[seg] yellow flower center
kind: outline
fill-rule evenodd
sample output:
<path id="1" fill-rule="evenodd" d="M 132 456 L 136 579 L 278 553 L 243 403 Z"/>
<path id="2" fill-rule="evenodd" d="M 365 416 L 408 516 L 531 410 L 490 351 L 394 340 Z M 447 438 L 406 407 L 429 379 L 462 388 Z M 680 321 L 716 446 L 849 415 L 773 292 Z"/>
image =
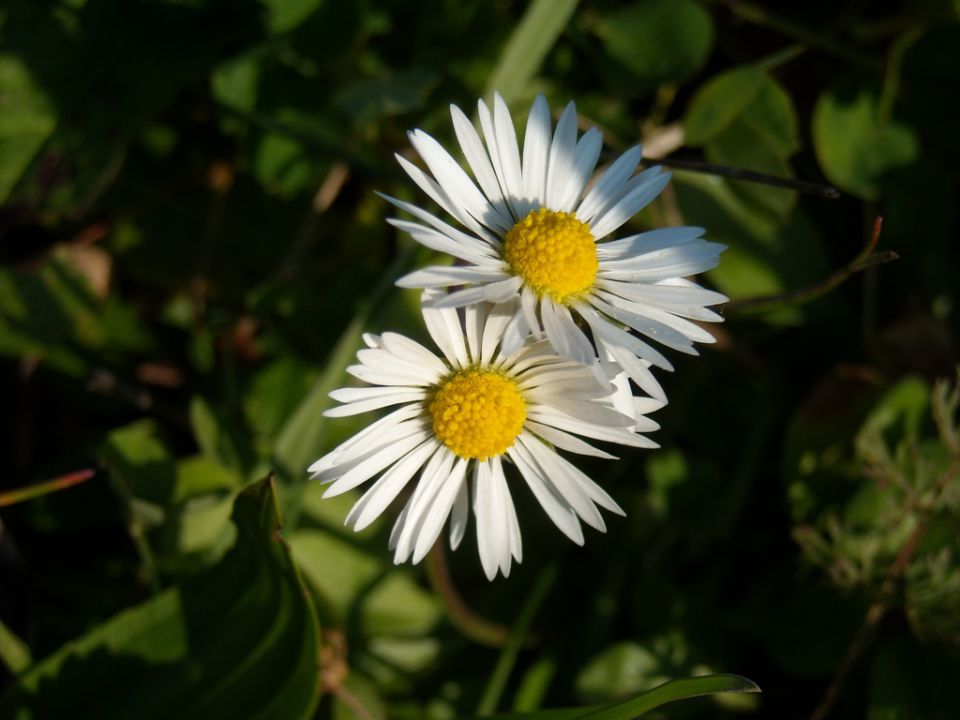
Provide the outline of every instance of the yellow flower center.
<path id="1" fill-rule="evenodd" d="M 573 214 L 541 208 L 530 212 L 506 234 L 504 245 L 504 257 L 513 272 L 520 277 L 540 296 L 547 295 L 556 301 L 563 303 L 590 288 L 595 280 L 598 268 L 596 245 L 588 224 L 579 221 Z"/>
<path id="2" fill-rule="evenodd" d="M 444 381 L 429 403 L 428 408 L 433 420 L 433 427 L 436 437 L 458 456 L 464 459 L 484 459 L 502 454 L 512 445 L 522 429 L 526 416 L 526 403 L 515 383 L 497 372 L 471 369 L 457 372 Z"/>

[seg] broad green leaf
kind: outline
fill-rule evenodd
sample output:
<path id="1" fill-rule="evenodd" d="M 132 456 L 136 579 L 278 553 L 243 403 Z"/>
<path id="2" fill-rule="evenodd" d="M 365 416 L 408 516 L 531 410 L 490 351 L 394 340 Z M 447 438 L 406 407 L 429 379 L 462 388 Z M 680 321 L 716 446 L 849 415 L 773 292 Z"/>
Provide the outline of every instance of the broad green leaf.
<path id="1" fill-rule="evenodd" d="M 611 647 L 589 662 L 578 675 L 576 683 L 578 695 L 586 700 L 607 700 L 616 699 L 639 692 L 666 681 L 662 659 L 648 648 L 633 642 L 624 642 Z"/>
<path id="2" fill-rule="evenodd" d="M 683 121 L 686 142 L 692 145 L 702 145 L 715 137 L 745 112 L 755 100 L 767 78 L 763 72 L 754 66 L 742 66 L 717 75 L 701 87 L 693 97 Z"/>
<path id="3" fill-rule="evenodd" d="M 32 79 L 27 68 L 20 59 L 9 55 L 0 55 L 0 207 L 6 203 L 12 190 L 56 126 L 56 115 L 49 101 Z"/>
<path id="4" fill-rule="evenodd" d="M 0 661 L 9 670 L 11 674 L 16 675 L 27 669 L 31 664 L 31 656 L 30 651 L 26 644 L 0 621 Z"/>
<path id="5" fill-rule="evenodd" d="M 389 563 L 353 543 L 322 530 L 300 529 L 290 537 L 292 551 L 308 583 L 341 619 L 358 612 L 360 625 L 367 636 L 417 637 L 430 632 L 439 620 L 440 608 L 436 599 L 416 584 L 406 569 L 396 569 Z"/>
<path id="6" fill-rule="evenodd" d="M 214 407 L 203 396 L 195 396 L 190 402 L 190 419 L 196 441 L 202 452 L 216 462 L 239 473 L 243 473 L 251 466 L 253 459 L 251 440 L 232 418 L 228 417 L 226 413 Z"/>
<path id="7" fill-rule="evenodd" d="M 883 190 L 885 175 L 914 161 L 919 154 L 919 143 L 912 129 L 894 119 L 885 119 L 880 116 L 878 91 L 868 84 L 847 82 L 824 91 L 819 97 L 813 114 L 812 131 L 817 158 L 827 178 L 841 189 L 865 199 L 877 199 Z"/>
<path id="8" fill-rule="evenodd" d="M 141 719 L 232 717 L 285 720 L 310 717 L 316 704 L 319 633 L 314 611 L 284 541 L 279 537 L 280 521 L 273 480 L 267 479 L 249 487 L 237 497 L 232 516 L 237 529 L 237 542 L 219 564 L 182 586 L 171 588 L 143 604 L 118 614 L 32 668 L 0 700 L 3 716 L 17 720 L 50 717 Z"/>
<path id="9" fill-rule="evenodd" d="M 522 94 L 538 71 L 543 61 L 556 42 L 576 8 L 579 0 L 534 0 L 527 8 L 522 19 L 511 35 L 487 83 L 487 95 L 497 90 L 508 101 L 516 98 Z"/>
<path id="10" fill-rule="evenodd" d="M 713 45 L 714 29 L 710 14 L 695 0 L 640 0 L 623 9 L 602 17 L 597 23 L 596 30 L 610 55 L 632 72 L 640 90 L 650 90 L 663 83 L 680 81 L 694 74 L 706 61 Z"/>
<path id="11" fill-rule="evenodd" d="M 631 720 L 665 704 L 691 698 L 722 693 L 757 693 L 761 691 L 755 683 L 741 676 L 724 674 L 719 674 L 671 681 L 621 703 L 604 707 L 559 709 L 525 713 L 515 713 L 501 714 L 494 716 L 497 720 Z"/>
<path id="12" fill-rule="evenodd" d="M 622 703 L 582 715 L 579 720 L 628 720 L 646 713 L 665 704 L 691 698 L 728 692 L 741 693 L 756 693 L 761 691 L 755 683 L 741 676 L 719 674 L 671 681 Z"/>
<path id="13" fill-rule="evenodd" d="M 267 24 L 271 33 L 278 34 L 292 30 L 302 23 L 323 4 L 324 0 L 262 0 L 267 9 Z"/>
<path id="14" fill-rule="evenodd" d="M 723 73 L 706 84 L 693 99 L 684 122 L 687 142 L 705 146 L 707 158 L 712 163 L 751 170 L 781 177 L 790 177 L 793 173 L 787 161 L 799 148 L 798 123 L 791 98 L 773 78 L 756 67 L 746 66 Z M 731 190 L 750 202 L 784 217 L 796 202 L 796 192 L 752 182 L 730 181 Z"/>

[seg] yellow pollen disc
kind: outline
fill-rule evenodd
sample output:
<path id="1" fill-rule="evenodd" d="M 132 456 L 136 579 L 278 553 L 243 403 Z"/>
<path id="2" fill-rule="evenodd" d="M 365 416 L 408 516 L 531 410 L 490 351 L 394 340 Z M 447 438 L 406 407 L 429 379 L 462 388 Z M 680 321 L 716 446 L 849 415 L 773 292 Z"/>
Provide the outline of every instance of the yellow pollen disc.
<path id="1" fill-rule="evenodd" d="M 513 381 L 495 372 L 480 370 L 464 370 L 456 373 L 443 382 L 427 406 L 433 420 L 433 427 L 436 437 L 458 456 L 464 459 L 484 459 L 502 454 L 512 445 L 522 429 L 526 416 L 526 404 L 519 390 Z"/>
<path id="2" fill-rule="evenodd" d="M 579 221 L 573 214 L 540 208 L 531 212 L 515 224 L 506 235 L 504 245 L 504 257 L 513 272 L 520 277 L 540 296 L 546 295 L 561 303 L 573 298 L 591 287 L 595 280 L 598 268 L 596 245 L 588 224 Z"/>

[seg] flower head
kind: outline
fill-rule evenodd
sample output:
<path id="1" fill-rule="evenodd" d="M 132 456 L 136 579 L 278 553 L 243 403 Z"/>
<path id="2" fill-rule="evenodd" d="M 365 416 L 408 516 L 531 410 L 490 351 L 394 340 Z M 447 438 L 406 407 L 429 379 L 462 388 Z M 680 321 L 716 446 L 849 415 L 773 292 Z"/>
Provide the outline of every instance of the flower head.
<path id="1" fill-rule="evenodd" d="M 547 342 L 528 342 L 509 352 L 503 350 L 519 301 L 473 305 L 462 311 L 434 306 L 443 295 L 426 290 L 422 313 L 428 329 L 442 356 L 399 334 L 365 335 L 366 348 L 358 353 L 359 362 L 347 371 L 372 387 L 340 389 L 330 395 L 343 404 L 327 412 L 329 416 L 345 416 L 388 407 L 396 408 L 315 462 L 309 471 L 328 486 L 325 497 L 352 490 L 379 476 L 349 512 L 345 522 L 360 531 L 378 517 L 416 475 L 416 484 L 390 535 L 395 562 L 419 561 L 434 544 L 449 517 L 451 545 L 456 548 L 464 536 L 471 504 L 475 515 L 480 558 L 488 578 L 509 574 L 512 560 L 522 560 L 521 533 L 503 465 L 514 464 L 528 487 L 557 527 L 578 545 L 584 541 L 580 520 L 603 532 L 606 526 L 597 506 L 622 515 L 622 511 L 608 493 L 555 450 L 608 458 L 614 457 L 582 438 L 650 448 L 657 445 L 638 433 L 659 427 L 643 415 L 663 404 L 655 399 L 634 397 L 623 379 L 612 383 L 590 368 L 555 354 Z"/>
<path id="2" fill-rule="evenodd" d="M 502 98 L 496 94 L 492 113 L 481 99 L 477 107 L 484 140 L 459 108 L 450 106 L 455 133 L 473 177 L 432 137 L 417 129 L 409 135 L 429 174 L 398 155 L 399 163 L 422 190 L 467 230 L 459 230 L 417 206 L 388 197 L 390 202 L 414 216 L 419 222 L 396 219 L 389 221 L 427 247 L 456 257 L 464 265 L 430 267 L 408 274 L 397 283 L 405 287 L 436 288 L 462 287 L 437 302 L 439 306 L 456 307 L 521 298 L 506 334 L 506 351 L 516 350 L 527 335 L 546 339 L 558 354 L 590 365 L 596 361 L 617 365 L 650 393 L 649 365 L 671 370 L 670 361 L 640 335 L 679 351 L 695 355 L 694 342 L 713 342 L 713 336 L 690 320 L 721 321 L 709 307 L 727 299 L 684 278 L 716 266 L 724 246 L 703 240 L 703 228 L 677 227 L 650 231 L 614 240 L 607 239 L 662 191 L 671 176 L 655 166 L 634 175 L 642 154 L 639 146 L 627 150 L 591 183 L 602 146 L 602 135 L 595 127 L 578 136 L 575 104 L 568 104 L 553 131 L 547 100 L 538 96 L 528 116 L 521 155 L 511 116 Z"/>

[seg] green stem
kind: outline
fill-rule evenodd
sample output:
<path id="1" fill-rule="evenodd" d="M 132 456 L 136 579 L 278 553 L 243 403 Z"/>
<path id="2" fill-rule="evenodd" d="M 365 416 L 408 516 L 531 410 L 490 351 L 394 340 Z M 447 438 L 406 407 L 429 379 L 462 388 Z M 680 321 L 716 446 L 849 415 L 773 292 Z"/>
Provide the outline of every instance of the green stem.
<path id="1" fill-rule="evenodd" d="M 541 574 L 529 595 L 525 604 L 508 638 L 486 687 L 477 710 L 477 716 L 490 716 L 498 706 L 520 651 L 527 637 L 533 620 L 557 578 L 559 566 L 556 562 L 546 568 Z"/>
<path id="2" fill-rule="evenodd" d="M 468 638 L 482 645 L 500 648 L 508 642 L 510 631 L 504 626 L 493 622 L 481 616 L 468 606 L 452 583 L 442 538 L 434 546 L 426 556 L 425 567 L 430 585 L 440 598 L 450 622 Z"/>

